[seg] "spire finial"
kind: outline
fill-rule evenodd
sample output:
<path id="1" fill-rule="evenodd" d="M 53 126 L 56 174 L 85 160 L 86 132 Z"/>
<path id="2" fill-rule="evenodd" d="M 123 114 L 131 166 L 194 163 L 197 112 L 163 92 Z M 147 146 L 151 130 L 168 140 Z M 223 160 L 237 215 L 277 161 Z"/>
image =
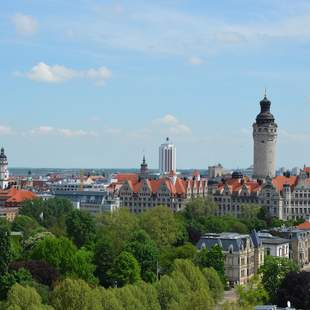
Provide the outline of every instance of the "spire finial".
<path id="1" fill-rule="evenodd" d="M 267 90 L 265 86 L 264 93 L 264 97 L 267 98 Z"/>

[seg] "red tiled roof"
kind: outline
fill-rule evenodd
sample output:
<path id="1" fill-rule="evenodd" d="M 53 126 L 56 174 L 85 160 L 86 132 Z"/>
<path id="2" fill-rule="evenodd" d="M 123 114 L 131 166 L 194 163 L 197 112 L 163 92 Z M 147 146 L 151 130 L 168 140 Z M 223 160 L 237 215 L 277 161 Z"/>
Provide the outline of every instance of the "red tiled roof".
<path id="1" fill-rule="evenodd" d="M 33 193 L 29 191 L 21 190 L 19 190 L 15 188 L 10 188 L 12 189 L 4 190 L 0 191 L 0 197 L 2 198 L 6 198 L 6 202 L 8 202 L 13 203 L 11 202 L 18 203 L 23 202 L 23 201 L 32 199 L 36 198 L 36 195 Z"/>
<path id="2" fill-rule="evenodd" d="M 298 229 L 306 230 L 310 230 L 310 221 L 305 221 L 305 222 L 297 226 Z"/>
<path id="3" fill-rule="evenodd" d="M 128 180 L 136 182 L 138 181 L 138 174 L 134 173 L 120 173 L 115 176 L 115 178 L 116 178 L 118 182 L 126 182 L 124 181 Z"/>
<path id="4" fill-rule="evenodd" d="M 292 176 L 288 177 L 284 176 L 276 176 L 272 181 L 273 184 L 279 192 L 280 191 L 284 188 L 282 187 L 287 184 L 287 185 L 294 186 L 297 184 L 297 176 Z"/>
<path id="5" fill-rule="evenodd" d="M 245 185 L 250 193 L 259 191 L 261 189 L 261 185 L 256 181 L 252 181 L 248 179 L 250 178 L 245 177 L 242 179 L 236 179 L 232 178 L 225 181 L 227 182 L 223 183 L 220 183 L 218 187 L 219 190 L 223 190 L 226 184 L 228 186 L 232 193 L 233 192 L 239 192 L 242 188 Z"/>
<path id="6" fill-rule="evenodd" d="M 310 173 L 310 167 L 304 167 L 304 171 L 308 173 Z"/>

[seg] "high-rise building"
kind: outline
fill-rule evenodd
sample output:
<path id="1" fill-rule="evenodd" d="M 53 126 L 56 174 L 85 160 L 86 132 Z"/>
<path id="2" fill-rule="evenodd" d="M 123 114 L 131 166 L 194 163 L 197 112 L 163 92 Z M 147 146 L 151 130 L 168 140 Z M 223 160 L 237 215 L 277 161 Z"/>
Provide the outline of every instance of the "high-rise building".
<path id="1" fill-rule="evenodd" d="M 166 143 L 163 143 L 159 148 L 159 168 L 160 174 L 164 175 L 174 173 L 176 173 L 176 148 L 174 144 L 170 142 L 168 136 L 166 139 Z"/>
<path id="2" fill-rule="evenodd" d="M 264 99 L 260 101 L 261 112 L 256 116 L 256 121 L 253 125 L 254 152 L 254 169 L 253 178 L 264 179 L 269 176 L 270 177 L 275 177 L 276 146 L 277 138 L 277 125 L 273 116 L 270 111 L 271 102 L 267 98 L 265 93 Z"/>
<path id="3" fill-rule="evenodd" d="M 8 164 L 7 157 L 5 154 L 4 148 L 2 146 L 0 156 L 0 189 L 3 189 L 1 190 L 8 188 L 9 184 L 9 177 Z"/>

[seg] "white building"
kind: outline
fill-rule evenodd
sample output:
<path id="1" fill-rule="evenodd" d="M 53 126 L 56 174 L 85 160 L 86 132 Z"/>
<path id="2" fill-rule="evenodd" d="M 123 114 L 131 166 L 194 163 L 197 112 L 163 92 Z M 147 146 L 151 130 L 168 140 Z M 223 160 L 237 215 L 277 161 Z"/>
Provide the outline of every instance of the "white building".
<path id="1" fill-rule="evenodd" d="M 265 255 L 268 256 L 280 257 L 289 258 L 290 256 L 289 240 L 271 235 L 270 233 L 260 232 L 262 233 L 258 233 L 258 235 L 260 239 L 265 250 Z"/>
<path id="2" fill-rule="evenodd" d="M 8 188 L 9 182 L 9 177 L 8 164 L 7 157 L 5 154 L 3 146 L 1 149 L 0 158 L 0 189 L 3 189 L 1 190 Z"/>
<path id="3" fill-rule="evenodd" d="M 277 138 L 277 125 L 275 122 L 274 116 L 270 113 L 270 109 L 271 103 L 266 96 L 260 102 L 261 109 L 260 113 L 256 116 L 256 121 L 253 125 L 254 152 L 254 169 L 253 178 L 264 179 L 269 176 L 270 177 L 275 177 L 276 146 Z"/>
<path id="4" fill-rule="evenodd" d="M 218 165 L 210 166 L 208 168 L 208 175 L 209 179 L 211 179 L 223 176 L 224 172 L 224 170 L 223 166 L 219 163 Z"/>
<path id="5" fill-rule="evenodd" d="M 174 144 L 169 141 L 169 138 L 166 138 L 166 143 L 163 143 L 159 148 L 159 168 L 160 174 L 165 175 L 173 173 L 176 173 L 176 148 Z"/>

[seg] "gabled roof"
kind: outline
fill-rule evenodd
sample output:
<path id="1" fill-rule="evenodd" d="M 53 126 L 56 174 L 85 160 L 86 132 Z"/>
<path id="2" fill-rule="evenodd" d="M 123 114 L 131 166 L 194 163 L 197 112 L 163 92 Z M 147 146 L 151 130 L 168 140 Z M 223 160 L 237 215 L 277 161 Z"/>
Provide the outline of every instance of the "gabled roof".
<path id="1" fill-rule="evenodd" d="M 292 186 L 296 186 L 298 180 L 297 176 L 292 176 L 288 177 L 284 176 L 275 176 L 277 177 L 273 178 L 272 183 L 276 188 L 279 192 L 280 191 L 282 190 L 284 185 L 288 185 L 292 187 Z"/>
<path id="2" fill-rule="evenodd" d="M 306 230 L 310 230 L 310 221 L 305 221 L 305 222 L 297 226 L 298 229 Z"/>
<path id="3" fill-rule="evenodd" d="M 37 197 L 35 194 L 29 191 L 23 190 L 19 190 L 15 188 L 11 188 L 9 189 L 0 191 L 0 197 L 6 199 L 6 202 L 17 203 L 24 202 L 22 201 L 33 199 Z"/>
<path id="4" fill-rule="evenodd" d="M 115 179 L 117 179 L 117 182 L 126 182 L 124 181 L 128 180 L 136 182 L 138 181 L 138 174 L 134 173 L 120 173 L 115 176 Z"/>

